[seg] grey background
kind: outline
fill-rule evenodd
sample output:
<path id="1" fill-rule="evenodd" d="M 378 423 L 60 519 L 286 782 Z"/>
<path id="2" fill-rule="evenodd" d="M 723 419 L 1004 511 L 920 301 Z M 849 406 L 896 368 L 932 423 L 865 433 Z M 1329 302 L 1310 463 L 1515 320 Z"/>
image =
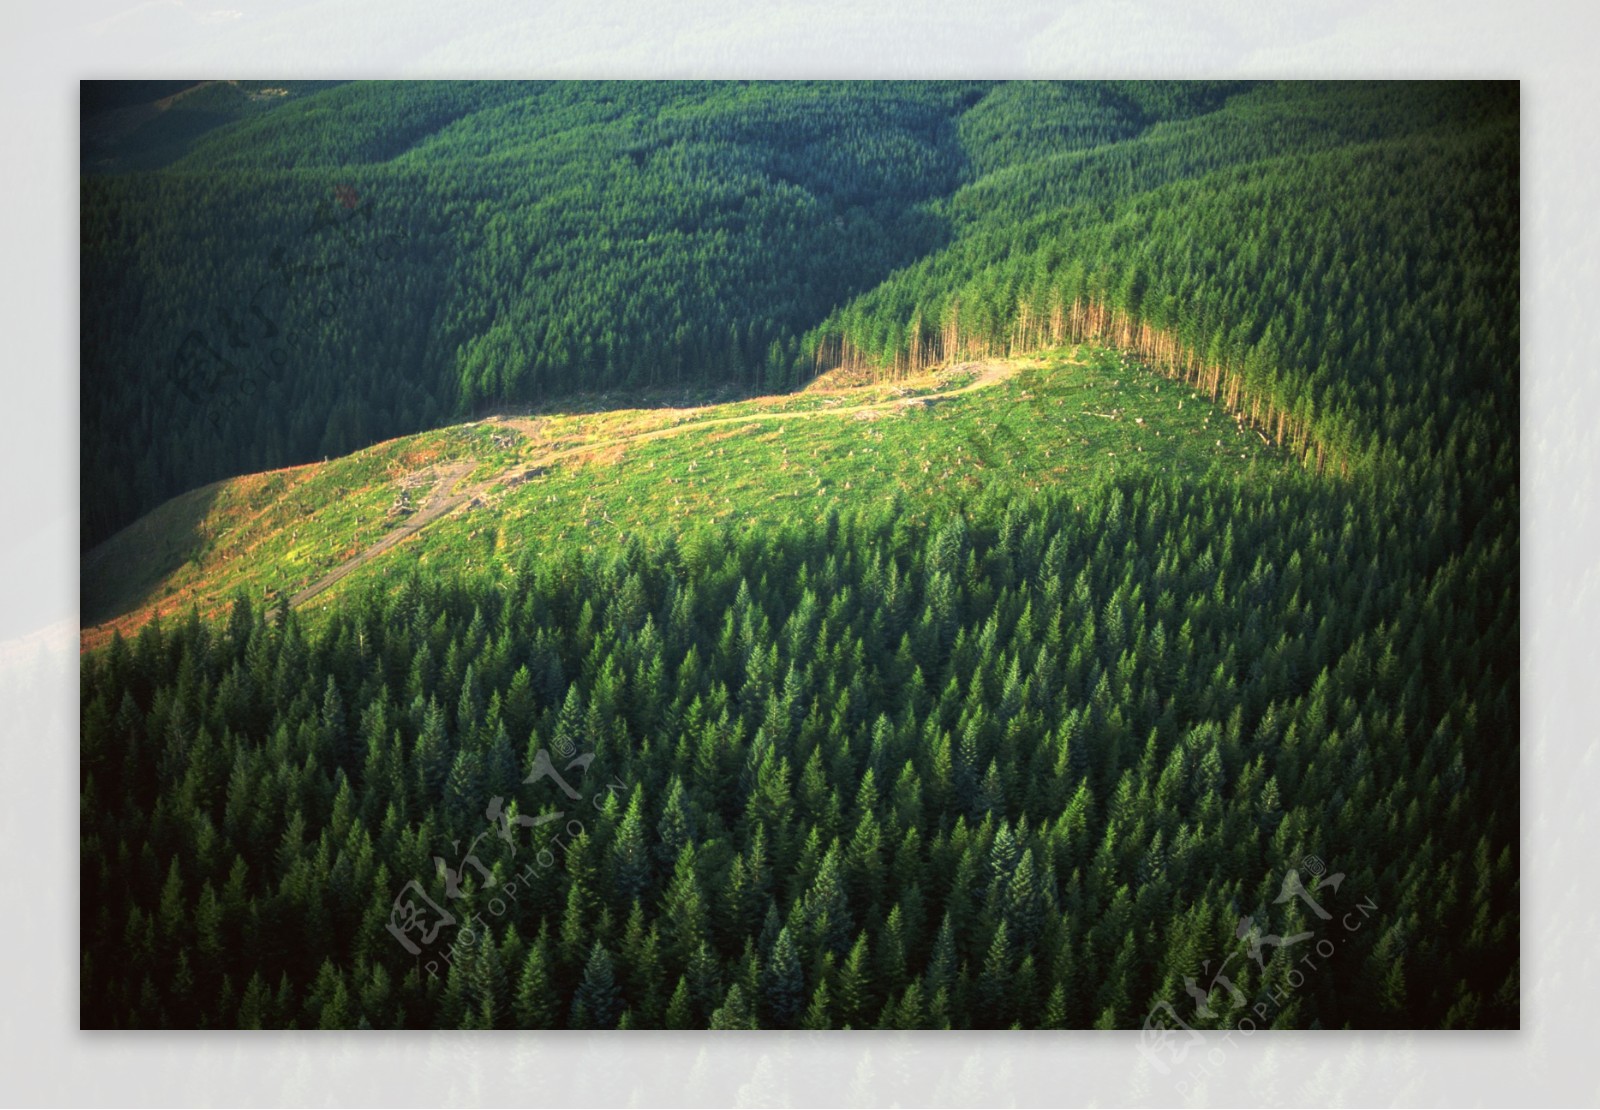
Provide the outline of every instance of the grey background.
<path id="1" fill-rule="evenodd" d="M 1600 711 L 1593 499 L 1600 397 L 1595 373 L 1595 166 L 1600 9 L 1592 5 L 1225 0 L 1183 3 L 865 2 L 538 0 L 528 4 L 213 0 L 101 0 L 8 8 L 0 43 L 6 147 L 0 437 L 0 837 L 11 859 L 0 879 L 0 1098 L 23 1104 L 114 1104 L 989 1105 L 1600 1105 L 1594 1038 L 1596 887 L 1588 873 Z M 1211 1078 L 1183 1093 L 1145 1064 L 1133 1034 L 356 1035 L 91 1033 L 77 1031 L 80 897 L 77 850 L 77 81 L 82 78 L 183 77 L 1182 77 L 1497 77 L 1523 80 L 1523 777 L 1523 1028 L 1520 1032 L 1264 1034 L 1206 1046 L 1222 1054 Z"/>

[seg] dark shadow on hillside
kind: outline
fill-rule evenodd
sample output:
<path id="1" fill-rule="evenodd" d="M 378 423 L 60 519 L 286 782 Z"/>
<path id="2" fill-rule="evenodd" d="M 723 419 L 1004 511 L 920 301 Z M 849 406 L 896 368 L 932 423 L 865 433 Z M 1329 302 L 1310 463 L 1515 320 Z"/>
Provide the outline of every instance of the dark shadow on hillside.
<path id="1" fill-rule="evenodd" d="M 80 628 L 96 626 L 161 600 L 157 594 L 163 581 L 205 549 L 200 527 L 225 485 L 219 481 L 169 500 L 82 555 L 80 567 Z"/>

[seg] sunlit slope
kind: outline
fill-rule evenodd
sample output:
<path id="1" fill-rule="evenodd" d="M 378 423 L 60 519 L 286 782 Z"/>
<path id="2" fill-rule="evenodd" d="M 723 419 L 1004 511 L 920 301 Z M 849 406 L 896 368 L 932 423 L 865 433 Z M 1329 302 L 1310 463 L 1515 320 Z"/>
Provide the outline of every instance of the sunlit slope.
<path id="1" fill-rule="evenodd" d="M 911 525 L 985 499 L 1051 486 L 1090 494 L 1105 479 L 1137 471 L 1268 477 L 1290 465 L 1259 432 L 1237 425 L 1202 398 L 1113 352 L 1073 348 L 1034 358 L 963 364 L 898 382 L 854 385 L 827 376 L 802 393 L 687 408 L 618 408 L 585 413 L 503 415 L 383 443 L 342 459 L 221 482 L 170 501 L 89 554 L 84 563 L 84 645 L 196 604 L 204 616 L 217 614 L 239 589 L 260 601 L 286 600 L 312 613 L 352 586 L 402 573 L 411 563 L 505 580 L 529 549 L 592 549 L 663 529 L 686 541 L 715 525 L 770 529 L 896 498 Z"/>

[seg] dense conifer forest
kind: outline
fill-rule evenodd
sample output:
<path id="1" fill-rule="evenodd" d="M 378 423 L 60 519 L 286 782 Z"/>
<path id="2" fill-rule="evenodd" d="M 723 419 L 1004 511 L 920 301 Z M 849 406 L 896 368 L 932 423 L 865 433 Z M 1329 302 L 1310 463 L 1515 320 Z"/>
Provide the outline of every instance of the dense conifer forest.
<path id="1" fill-rule="evenodd" d="M 936 84 L 347 84 L 259 84 L 177 100 L 148 144 L 103 142 L 83 178 L 83 541 L 91 546 L 174 494 L 225 476 L 339 454 L 506 405 L 561 407 L 600 392 L 648 399 L 696 386 L 783 393 L 833 368 L 895 381 L 959 359 L 1009 358 L 1078 343 L 1104 349 L 1280 454 L 1282 467 L 1197 473 L 1108 468 L 1086 489 L 991 487 L 931 515 L 865 499 L 763 528 L 644 526 L 611 544 L 550 543 L 503 556 L 514 582 L 438 561 L 350 590 L 317 614 L 241 596 L 223 619 L 156 620 L 81 660 L 82 1023 L 87 1027 L 1139 1028 L 1181 1038 L 1185 1028 L 1516 1027 L 1520 1020 L 1518 644 L 1519 103 L 1515 85 L 1227 83 Z"/>

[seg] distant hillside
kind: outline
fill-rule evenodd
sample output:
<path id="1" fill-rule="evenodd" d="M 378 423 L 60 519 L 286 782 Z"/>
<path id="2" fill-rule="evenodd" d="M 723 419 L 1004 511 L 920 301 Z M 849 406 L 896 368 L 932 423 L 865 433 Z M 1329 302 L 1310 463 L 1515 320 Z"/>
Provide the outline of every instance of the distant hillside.
<path id="1" fill-rule="evenodd" d="M 161 170 L 187 155 L 197 142 L 213 130 L 263 114 L 294 99 L 341 83 L 330 81 L 121 81 L 85 80 L 80 87 L 80 160 L 83 173 L 118 173 Z"/>

